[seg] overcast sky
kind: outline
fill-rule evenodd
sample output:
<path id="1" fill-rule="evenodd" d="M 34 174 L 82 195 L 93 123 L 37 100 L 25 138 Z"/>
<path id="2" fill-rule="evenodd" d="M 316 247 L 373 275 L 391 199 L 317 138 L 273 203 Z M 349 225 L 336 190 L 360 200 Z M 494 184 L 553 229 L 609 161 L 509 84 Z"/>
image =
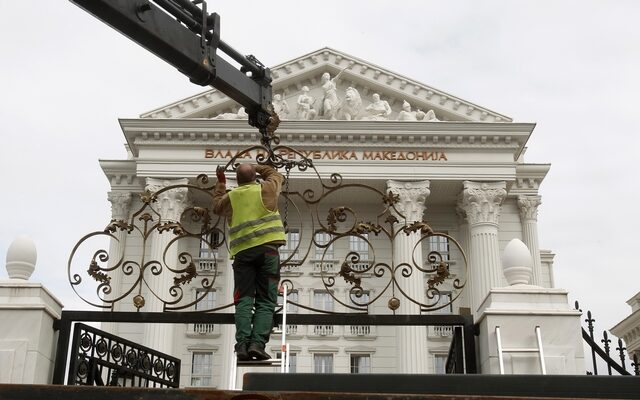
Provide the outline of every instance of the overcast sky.
<path id="1" fill-rule="evenodd" d="M 265 65 L 275 65 L 326 46 L 334 48 L 511 117 L 517 122 L 538 123 L 528 144 L 526 162 L 553 164 L 540 190 L 544 204 L 539 209 L 540 247 L 555 252 L 556 286 L 569 290 L 571 300 L 579 299 L 583 308 L 593 310 L 600 329 L 610 328 L 631 312 L 625 301 L 640 290 L 640 262 L 635 252 L 640 245 L 640 188 L 636 163 L 640 153 L 638 96 L 640 92 L 640 1 L 328 1 L 211 1 L 209 7 L 221 15 L 222 39 L 243 53 L 256 55 Z M 0 117 L 3 142 L 0 148 L 0 260 L 4 261 L 8 246 L 18 234 L 29 234 L 37 244 L 38 263 L 32 280 L 42 282 L 71 309 L 83 307 L 66 282 L 66 264 L 71 248 L 82 235 L 103 228 L 110 219 L 110 206 L 105 197 L 109 187 L 97 159 L 125 159 L 124 138 L 116 119 L 131 117 L 203 91 L 169 66 L 69 2 L 59 1 L 0 0 Z"/>

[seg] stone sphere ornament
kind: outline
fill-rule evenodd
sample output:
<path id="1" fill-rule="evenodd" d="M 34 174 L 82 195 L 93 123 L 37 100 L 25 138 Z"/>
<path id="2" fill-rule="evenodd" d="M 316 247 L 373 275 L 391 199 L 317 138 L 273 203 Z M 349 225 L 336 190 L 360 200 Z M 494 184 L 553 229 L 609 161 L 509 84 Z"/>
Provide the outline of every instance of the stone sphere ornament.
<path id="1" fill-rule="evenodd" d="M 504 250 L 502 259 L 503 271 L 509 285 L 515 285 L 522 284 L 526 285 L 530 283 L 532 279 L 533 269 L 532 271 L 533 260 L 530 252 L 527 246 L 520 240 L 516 238 L 511 240 L 507 245 Z"/>

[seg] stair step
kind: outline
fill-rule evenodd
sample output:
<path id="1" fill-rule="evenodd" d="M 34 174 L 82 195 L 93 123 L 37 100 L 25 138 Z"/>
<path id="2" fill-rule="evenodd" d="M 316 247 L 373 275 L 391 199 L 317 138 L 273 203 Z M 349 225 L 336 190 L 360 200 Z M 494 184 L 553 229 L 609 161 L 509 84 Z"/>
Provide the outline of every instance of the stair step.
<path id="1" fill-rule="evenodd" d="M 237 365 L 240 366 L 281 366 L 281 360 L 279 359 L 269 359 L 267 360 L 257 360 L 241 361 L 237 361 Z"/>

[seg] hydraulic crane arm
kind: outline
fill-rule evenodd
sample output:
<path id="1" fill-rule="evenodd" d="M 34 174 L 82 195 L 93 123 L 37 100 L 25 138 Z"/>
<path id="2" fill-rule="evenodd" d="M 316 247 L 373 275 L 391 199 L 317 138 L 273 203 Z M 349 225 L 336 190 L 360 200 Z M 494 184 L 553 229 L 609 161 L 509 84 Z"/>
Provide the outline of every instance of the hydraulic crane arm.
<path id="1" fill-rule="evenodd" d="M 194 83 L 204 86 L 211 85 L 245 107 L 249 117 L 249 124 L 259 129 L 263 136 L 267 134 L 267 126 L 270 120 L 272 94 L 270 70 L 252 56 L 244 56 L 220 40 L 220 19 L 217 13 L 207 14 L 206 1 L 170 0 L 70 0 L 74 3 L 178 69 Z M 240 64 L 240 70 L 217 55 L 218 49 Z"/>

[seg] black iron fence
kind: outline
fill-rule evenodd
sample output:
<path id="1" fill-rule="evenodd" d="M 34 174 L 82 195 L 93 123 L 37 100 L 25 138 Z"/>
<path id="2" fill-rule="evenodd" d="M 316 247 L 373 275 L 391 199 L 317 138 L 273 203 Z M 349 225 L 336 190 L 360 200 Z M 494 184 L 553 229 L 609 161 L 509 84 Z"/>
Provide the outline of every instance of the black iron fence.
<path id="1" fill-rule="evenodd" d="M 68 369 L 67 384 L 74 385 L 137 387 L 166 387 L 175 388 L 179 387 L 180 367 L 180 359 L 170 356 L 128 340 L 123 339 L 85 324 L 75 323 Z"/>
<path id="2" fill-rule="evenodd" d="M 598 339 L 594 337 L 595 320 L 592 315 L 591 311 L 587 310 L 585 322 L 587 323 L 587 331 L 582 327 L 582 335 L 585 342 L 590 348 L 592 367 L 593 371 L 587 371 L 587 375 L 599 375 L 598 368 L 598 364 L 602 365 L 606 365 L 608 375 L 613 375 L 615 373 L 622 375 L 640 375 L 640 366 L 636 355 L 630 360 L 631 372 L 627 368 L 627 360 L 629 360 L 627 350 L 621 338 L 617 338 L 617 345 L 613 353 L 611 347 L 612 340 L 606 330 L 603 331 L 602 337 L 599 341 L 603 344 L 604 350 L 598 343 Z M 575 301 L 575 309 L 581 311 L 578 301 Z"/>

